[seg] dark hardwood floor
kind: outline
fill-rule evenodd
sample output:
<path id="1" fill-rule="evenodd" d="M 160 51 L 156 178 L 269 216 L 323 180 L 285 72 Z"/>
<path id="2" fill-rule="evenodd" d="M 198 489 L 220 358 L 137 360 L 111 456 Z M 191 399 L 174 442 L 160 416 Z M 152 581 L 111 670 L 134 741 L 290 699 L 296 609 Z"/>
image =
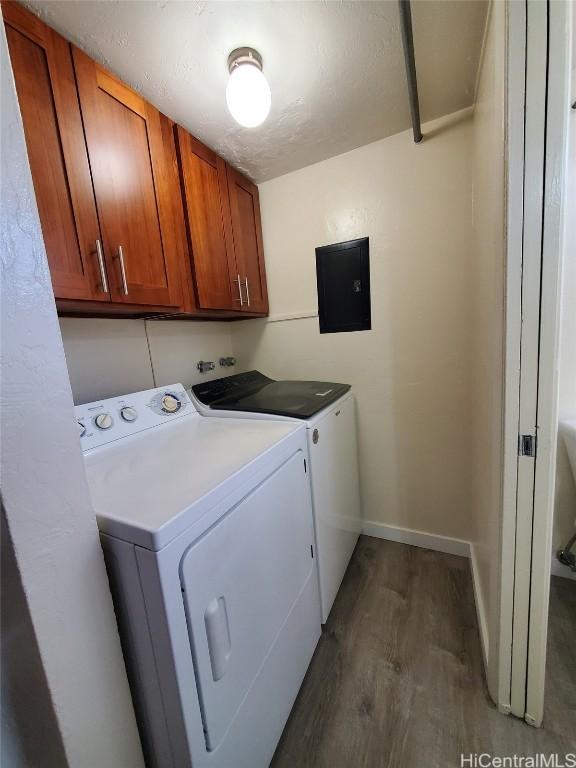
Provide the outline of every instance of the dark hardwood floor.
<path id="1" fill-rule="evenodd" d="M 576 751 L 575 681 L 576 581 L 553 586 L 551 609 L 551 645 L 547 716 L 543 729 L 533 729 L 519 720 L 498 714 L 485 687 L 469 565 L 466 559 L 367 537 L 361 537 L 273 761 L 273 768 L 441 768 L 460 767 L 460 755 L 483 752 L 502 755 Z"/>
<path id="2" fill-rule="evenodd" d="M 576 581 L 554 576 L 551 580 L 548 642 L 547 649 L 547 669 L 545 711 L 545 726 L 571 734 L 573 748 L 576 752 Z"/>

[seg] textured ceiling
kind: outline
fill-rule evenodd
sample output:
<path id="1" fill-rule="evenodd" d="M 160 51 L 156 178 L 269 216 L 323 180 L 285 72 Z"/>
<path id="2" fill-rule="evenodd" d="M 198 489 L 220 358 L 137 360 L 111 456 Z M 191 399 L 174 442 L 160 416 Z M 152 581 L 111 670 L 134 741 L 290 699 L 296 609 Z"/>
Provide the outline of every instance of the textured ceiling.
<path id="1" fill-rule="evenodd" d="M 150 101 L 256 181 L 266 180 L 406 129 L 410 122 L 397 2 L 266 2 L 205 2 L 162 0 L 31 0 L 25 4 L 64 35 L 143 94 Z M 423 121 L 472 105 L 486 14 L 487 2 L 476 0 L 416 0 L 412 5 L 417 70 Z M 246 44 L 257 48 L 263 56 L 265 73 L 272 89 L 272 109 L 266 122 L 257 129 L 240 128 L 226 110 L 227 56 L 232 49 Z"/>

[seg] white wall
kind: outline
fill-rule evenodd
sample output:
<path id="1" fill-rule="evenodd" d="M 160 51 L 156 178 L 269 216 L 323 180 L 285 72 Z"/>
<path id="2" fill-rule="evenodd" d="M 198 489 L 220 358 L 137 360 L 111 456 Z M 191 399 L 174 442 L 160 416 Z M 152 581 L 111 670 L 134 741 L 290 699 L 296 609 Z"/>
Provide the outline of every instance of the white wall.
<path id="1" fill-rule="evenodd" d="M 60 768 L 67 764 L 63 744 L 44 672 L 37 642 L 14 552 L 13 545 L 6 523 L 4 512 L 2 510 L 0 535 L 1 621 L 1 667 L 2 671 L 0 697 L 2 708 L 0 750 L 0 765 L 10 768 L 34 768 L 42 766 L 46 768 Z"/>
<path id="2" fill-rule="evenodd" d="M 60 323 L 66 358 L 75 405 L 99 399 L 179 382 L 185 385 L 234 372 L 233 368 L 221 369 L 218 364 L 219 358 L 233 355 L 230 323 L 219 322 L 158 321 L 68 318 L 61 318 Z M 216 371 L 201 375 L 195 366 L 202 359 L 216 362 Z"/>
<path id="3" fill-rule="evenodd" d="M 234 349 L 241 368 L 257 367 L 274 377 L 321 379 L 352 383 L 357 396 L 361 482 L 365 519 L 468 540 L 472 534 L 470 437 L 473 286 L 471 280 L 473 265 L 470 168 L 472 124 L 466 111 L 424 126 L 425 141 L 416 147 L 408 131 L 262 184 L 260 190 L 271 319 L 241 322 L 232 327 Z M 372 331 L 343 334 L 318 334 L 314 247 L 364 236 L 370 237 Z"/>
<path id="4" fill-rule="evenodd" d="M 3 536 L 3 546 L 10 546 L 8 571 L 14 590 L 7 599 L 20 602 L 12 612 L 4 613 L 2 655 L 8 666 L 2 674 L 2 726 L 9 738 L 2 741 L 2 764 L 15 768 L 93 768 L 144 768 L 94 514 L 91 507 L 64 356 L 3 26 L 0 24 L 1 92 L 1 265 L 2 377 L 1 381 L 2 499 L 9 536 Z M 27 719 L 38 716 L 31 729 Z M 37 697 L 44 698 L 44 707 L 38 705 Z"/>
<path id="5" fill-rule="evenodd" d="M 559 419 L 576 419 L 576 413 L 576 111 L 572 110 L 570 118 L 568 184 L 566 206 L 566 226 L 563 264 L 562 307 L 560 349 Z M 556 475 L 556 502 L 555 506 L 553 543 L 555 551 L 565 544 L 573 532 L 576 515 L 576 489 L 563 440 L 560 438 L 558 444 Z M 572 101 L 576 100 L 576 68 L 572 73 Z"/>
<path id="6" fill-rule="evenodd" d="M 474 240 L 472 269 L 473 293 L 470 310 L 474 323 L 473 334 L 472 403 L 470 423 L 469 458 L 473 466 L 472 498 L 474 517 L 472 551 L 476 582 L 476 593 L 483 641 L 490 668 L 490 649 L 496 646 L 499 634 L 497 613 L 499 590 L 500 537 L 502 514 L 502 474 L 504 322 L 504 294 L 506 257 L 505 236 L 505 100 L 506 12 L 505 3 L 491 3 L 479 76 L 474 121 L 473 144 L 473 194 Z"/>

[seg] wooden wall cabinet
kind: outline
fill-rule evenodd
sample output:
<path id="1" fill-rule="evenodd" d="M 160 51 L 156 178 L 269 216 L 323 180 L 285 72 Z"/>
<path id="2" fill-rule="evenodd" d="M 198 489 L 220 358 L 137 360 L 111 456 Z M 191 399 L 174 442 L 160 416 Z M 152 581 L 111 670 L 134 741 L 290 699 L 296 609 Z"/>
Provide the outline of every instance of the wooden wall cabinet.
<path id="1" fill-rule="evenodd" d="M 99 267 L 97 245 L 101 237 L 77 94 L 72 58 L 69 44 L 32 14 L 13 2 L 1 4 L 19 101 L 38 208 L 55 296 L 64 299 L 86 299 L 104 302 L 110 301 L 104 270 Z"/>
<path id="2" fill-rule="evenodd" d="M 179 126 L 175 126 L 175 133 L 187 235 L 198 308 L 202 309 L 231 310 L 252 314 L 267 314 L 268 308 L 258 191 L 254 184 L 228 165 L 215 153 Z"/>
<path id="3" fill-rule="evenodd" d="M 228 164 L 226 168 L 236 268 L 240 276 L 241 291 L 244 291 L 243 308 L 246 312 L 268 313 L 268 302 L 260 211 L 258 187 Z"/>
<path id="4" fill-rule="evenodd" d="M 146 314 L 152 311 L 177 311 L 183 303 L 181 273 L 174 227 L 171 195 L 178 194 L 177 180 L 171 190 L 158 111 L 16 2 L 2 2 L 2 9 L 52 283 L 59 310 L 95 314 Z"/>
<path id="5" fill-rule="evenodd" d="M 169 120 L 143 98 L 13 0 L 2 0 L 2 9 L 42 229 L 58 310 L 64 314 L 148 316 L 163 313 L 191 317 L 234 318 L 265 314 L 268 310 L 257 187 L 227 164 L 212 151 Z"/>
<path id="6" fill-rule="evenodd" d="M 227 185 L 226 165 L 222 159 L 179 126 L 174 126 L 184 208 L 184 214 L 189 250 L 192 260 L 192 271 L 198 307 L 202 309 L 229 310 L 240 308 L 238 289 L 234 287 L 235 267 Z"/>
<path id="7" fill-rule="evenodd" d="M 89 158 L 101 230 L 112 301 L 116 302 L 155 306 L 178 307 L 182 300 L 180 289 L 175 234 L 172 224 L 171 199 L 159 112 L 135 92 L 107 72 L 77 48 L 73 47 L 72 51 Z"/>

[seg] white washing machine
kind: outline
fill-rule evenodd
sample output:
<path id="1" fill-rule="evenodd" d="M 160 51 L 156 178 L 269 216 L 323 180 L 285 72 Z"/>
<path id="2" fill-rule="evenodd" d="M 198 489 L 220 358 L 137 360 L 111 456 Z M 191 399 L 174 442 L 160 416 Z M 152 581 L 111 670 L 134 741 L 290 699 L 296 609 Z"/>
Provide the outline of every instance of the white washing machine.
<path id="1" fill-rule="evenodd" d="M 293 423 L 201 418 L 181 385 L 165 387 L 76 407 L 89 486 L 97 517 L 147 764 L 156 768 L 264 768 L 268 766 L 320 635 L 318 584 L 313 555 L 313 530 L 305 429 Z"/>
<path id="2" fill-rule="evenodd" d="M 305 423 L 311 468 L 311 477 L 322 621 L 326 622 L 361 530 L 361 514 L 355 408 L 354 396 L 349 385 L 330 382 L 290 381 L 274 381 L 256 370 L 205 382 L 194 386 L 190 390 L 191 397 L 199 412 L 206 416 L 245 418 L 260 420 L 278 420 Z"/>

